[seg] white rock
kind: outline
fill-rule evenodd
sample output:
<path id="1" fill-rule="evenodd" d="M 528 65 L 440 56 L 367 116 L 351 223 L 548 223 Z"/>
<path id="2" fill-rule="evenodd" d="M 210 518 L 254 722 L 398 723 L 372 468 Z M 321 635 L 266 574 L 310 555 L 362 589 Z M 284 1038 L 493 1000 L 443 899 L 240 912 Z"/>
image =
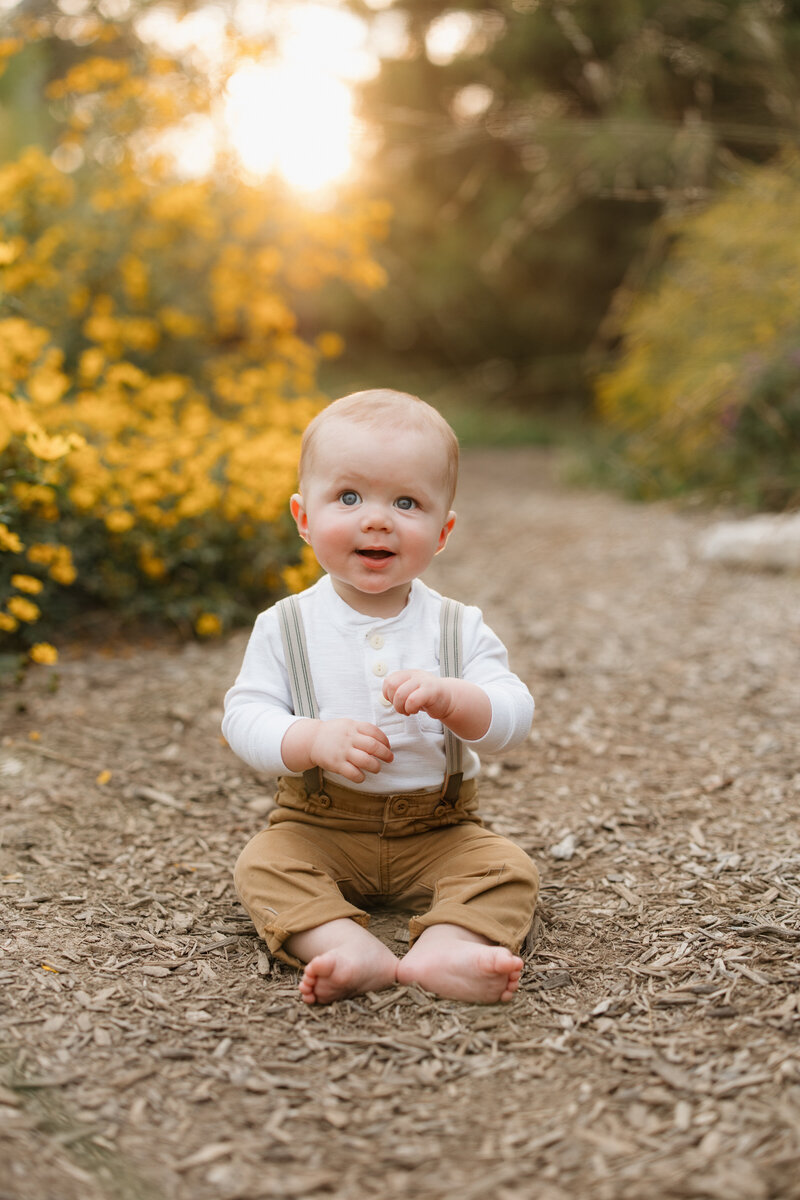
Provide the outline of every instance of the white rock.
<path id="1" fill-rule="evenodd" d="M 800 513 L 771 515 L 764 514 L 741 520 L 721 522 L 708 530 L 700 539 L 699 552 L 703 559 L 728 565 L 774 570 L 800 570 Z"/>
<path id="2" fill-rule="evenodd" d="M 557 843 L 549 848 L 550 857 L 561 860 L 570 860 L 575 854 L 577 847 L 577 839 L 574 833 L 568 833 Z"/>

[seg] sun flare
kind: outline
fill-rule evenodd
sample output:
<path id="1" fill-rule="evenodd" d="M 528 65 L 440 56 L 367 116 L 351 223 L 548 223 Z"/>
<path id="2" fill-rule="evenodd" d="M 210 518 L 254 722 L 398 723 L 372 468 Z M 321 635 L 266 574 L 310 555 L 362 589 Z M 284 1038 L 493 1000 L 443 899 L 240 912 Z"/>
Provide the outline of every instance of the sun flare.
<path id="1" fill-rule="evenodd" d="M 278 6 L 265 6 L 262 0 L 250 4 L 240 0 L 239 14 L 245 24 L 252 20 L 260 33 L 268 32 L 274 40 L 275 58 L 246 64 L 236 70 L 229 82 L 224 116 L 227 135 L 245 170 L 254 175 L 278 174 L 297 191 L 320 191 L 342 179 L 353 166 L 357 130 L 353 115 L 353 83 L 375 74 L 379 63 L 368 47 L 366 23 L 328 0 L 309 0 Z"/>
<path id="2" fill-rule="evenodd" d="M 228 84 L 225 120 L 230 141 L 246 171 L 257 176 L 277 172 L 292 186 L 300 190 L 312 191 L 334 182 L 346 174 L 352 163 L 352 102 L 350 90 L 343 81 L 320 72 L 314 72 L 302 65 L 284 61 L 269 65 L 247 64 L 234 73 Z"/>
<path id="3" fill-rule="evenodd" d="M 290 0 L 285 4 L 265 4 L 263 0 L 235 0 L 233 7 L 236 34 L 271 47 L 262 59 L 250 59 L 236 67 L 228 80 L 222 111 L 184 123 L 161 138 L 158 148 L 168 152 L 188 177 L 208 174 L 223 144 L 234 151 L 244 172 L 257 178 L 277 173 L 296 191 L 322 194 L 348 174 L 358 154 L 358 127 L 353 114 L 353 84 L 377 74 L 380 62 L 369 46 L 366 22 L 341 8 L 334 0 Z M 224 67 L 225 19 L 220 9 L 208 7 L 182 17 L 157 3 L 136 22 L 141 37 L 175 54 L 186 54 L 191 62 L 214 75 Z"/>

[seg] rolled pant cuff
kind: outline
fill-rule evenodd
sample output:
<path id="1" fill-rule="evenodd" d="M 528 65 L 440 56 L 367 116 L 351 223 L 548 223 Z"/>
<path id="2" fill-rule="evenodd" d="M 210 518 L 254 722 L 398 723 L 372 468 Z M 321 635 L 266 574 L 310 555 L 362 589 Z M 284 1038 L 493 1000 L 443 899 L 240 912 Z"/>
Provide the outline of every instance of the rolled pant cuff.
<path id="1" fill-rule="evenodd" d="M 282 914 L 280 920 L 273 918 L 265 921 L 261 935 L 272 955 L 286 964 L 296 968 L 301 968 L 305 965 L 303 961 L 292 955 L 283 948 L 286 941 L 295 934 L 304 932 L 336 919 L 347 918 L 366 928 L 369 923 L 369 917 L 367 913 L 351 904 L 341 897 L 341 904 L 332 901 L 329 896 L 323 900 L 307 901 Z"/>
<path id="2" fill-rule="evenodd" d="M 524 928 L 511 930 L 492 918 L 474 911 L 468 905 L 445 901 L 437 905 L 427 913 L 412 917 L 409 922 L 410 945 L 412 945 L 424 930 L 431 926 L 443 924 L 452 924 L 484 937 L 493 943 L 508 948 L 513 954 L 518 954 L 526 936 L 530 920 Z"/>

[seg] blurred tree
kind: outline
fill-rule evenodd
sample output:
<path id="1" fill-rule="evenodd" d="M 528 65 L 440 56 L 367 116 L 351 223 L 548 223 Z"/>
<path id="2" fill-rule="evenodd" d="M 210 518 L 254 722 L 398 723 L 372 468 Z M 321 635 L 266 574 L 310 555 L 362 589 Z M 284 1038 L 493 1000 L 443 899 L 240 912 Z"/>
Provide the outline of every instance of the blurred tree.
<path id="1" fill-rule="evenodd" d="M 610 300 L 634 264 L 641 264 L 657 216 L 705 201 L 735 157 L 761 162 L 797 135 L 800 16 L 795 6 L 775 0 L 636 0 L 506 0 L 494 5 L 468 0 L 450 6 L 428 0 L 350 0 L 350 6 L 368 21 L 383 63 L 379 76 L 363 87 L 361 112 L 374 144 L 366 186 L 371 194 L 387 196 L 396 208 L 393 232 L 383 251 L 390 287 L 350 313 L 351 330 L 366 343 L 379 337 L 389 350 L 464 364 L 500 359 L 494 378 L 510 393 L 554 397 L 580 388 L 585 352 L 613 333 L 616 309 L 607 320 Z M 337 311 L 351 302 L 336 294 Z M 617 292 L 617 309 L 631 289 Z"/>

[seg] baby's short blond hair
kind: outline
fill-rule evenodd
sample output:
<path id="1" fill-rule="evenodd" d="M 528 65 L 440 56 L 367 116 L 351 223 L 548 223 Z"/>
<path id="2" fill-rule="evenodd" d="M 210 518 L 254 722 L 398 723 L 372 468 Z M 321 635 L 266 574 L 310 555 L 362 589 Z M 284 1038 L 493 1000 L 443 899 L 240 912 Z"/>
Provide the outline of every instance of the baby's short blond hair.
<path id="1" fill-rule="evenodd" d="M 388 389 L 371 389 L 350 394 L 331 403 L 310 422 L 303 435 L 298 469 L 301 491 L 304 478 L 313 467 L 315 448 L 327 426 L 336 420 L 349 420 L 369 428 L 401 431 L 408 428 L 438 435 L 442 441 L 445 454 L 445 485 L 448 510 L 454 499 L 458 475 L 459 449 L 457 437 L 449 424 L 439 412 L 428 403 L 413 395 Z"/>

